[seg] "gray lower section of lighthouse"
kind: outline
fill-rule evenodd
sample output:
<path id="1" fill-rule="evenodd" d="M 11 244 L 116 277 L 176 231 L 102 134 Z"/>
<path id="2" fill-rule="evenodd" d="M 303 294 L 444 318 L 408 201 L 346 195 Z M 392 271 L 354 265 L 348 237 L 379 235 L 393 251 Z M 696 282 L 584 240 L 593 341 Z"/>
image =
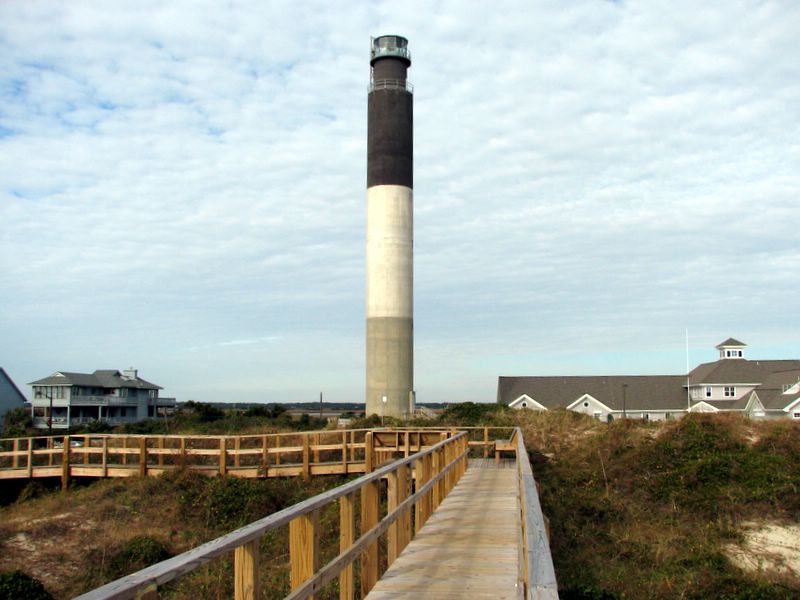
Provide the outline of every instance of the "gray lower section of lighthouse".
<path id="1" fill-rule="evenodd" d="M 413 323 L 411 318 L 383 317 L 367 318 L 367 413 L 406 419 L 413 410 L 413 399 L 411 395 L 413 387 Z"/>

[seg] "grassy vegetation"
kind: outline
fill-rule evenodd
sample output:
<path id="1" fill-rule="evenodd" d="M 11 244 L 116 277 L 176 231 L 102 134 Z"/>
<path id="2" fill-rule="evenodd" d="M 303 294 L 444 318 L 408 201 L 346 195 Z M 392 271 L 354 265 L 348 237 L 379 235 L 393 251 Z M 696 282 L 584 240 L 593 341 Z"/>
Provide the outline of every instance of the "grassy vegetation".
<path id="1" fill-rule="evenodd" d="M 620 421 L 608 425 L 568 411 L 537 413 L 469 403 L 449 407 L 436 423 L 423 424 L 521 426 L 539 487 L 543 509 L 550 521 L 552 548 L 562 599 L 670 598 L 747 600 L 800 597 L 800 581 L 775 572 L 745 573 L 731 563 L 725 547 L 742 541 L 742 525 L 748 522 L 797 523 L 800 518 L 800 426 L 790 422 L 759 423 L 740 418 L 700 415 L 662 424 Z M 339 478 L 249 480 L 205 477 L 187 472 L 174 472 L 158 478 L 101 481 L 71 489 L 69 495 L 48 490 L 39 482 L 30 483 L 15 503 L 0 510 L 0 572 L 20 569 L 42 581 L 56 598 L 68 597 L 191 547 L 344 481 Z M 231 560 L 221 560 L 197 570 L 163 590 L 165 598 L 227 598 L 232 596 Z M 262 580 L 267 597 L 280 597 L 288 592 L 288 561 L 285 529 L 262 538 Z M 213 433 L 275 429 L 280 415 L 241 415 L 200 420 L 196 414 L 185 417 L 192 432 Z M 334 509 L 322 515 L 322 553 L 327 559 L 335 555 L 338 538 L 337 517 Z M 335 597 L 335 585 L 322 597 Z M 353 425 L 376 426 L 368 419 Z"/>
<path id="2" fill-rule="evenodd" d="M 567 411 L 545 415 L 530 413 L 519 415 L 539 487 L 543 510 L 550 520 L 552 553 L 563 598 L 680 598 L 767 599 L 800 597 L 800 582 L 777 573 L 747 574 L 733 566 L 724 551 L 727 545 L 741 541 L 742 522 L 798 522 L 800 495 L 800 428 L 789 422 L 757 423 L 739 417 L 699 415 L 664 424 L 618 421 L 609 426 Z"/>

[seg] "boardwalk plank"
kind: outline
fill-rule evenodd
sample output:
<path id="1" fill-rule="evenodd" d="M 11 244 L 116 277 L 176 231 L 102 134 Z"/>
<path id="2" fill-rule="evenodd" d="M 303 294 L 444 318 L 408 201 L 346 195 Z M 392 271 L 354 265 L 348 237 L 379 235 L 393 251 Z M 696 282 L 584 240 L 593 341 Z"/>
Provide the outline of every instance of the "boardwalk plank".
<path id="1" fill-rule="evenodd" d="M 516 472 L 507 468 L 504 460 L 496 468 L 493 461 L 470 461 L 469 468 L 457 486 L 434 513 L 416 537 L 391 566 L 369 594 L 366 600 L 391 600 L 405 598 L 447 599 L 456 598 L 519 598 L 522 592 L 518 586 L 519 560 L 519 501 Z"/>

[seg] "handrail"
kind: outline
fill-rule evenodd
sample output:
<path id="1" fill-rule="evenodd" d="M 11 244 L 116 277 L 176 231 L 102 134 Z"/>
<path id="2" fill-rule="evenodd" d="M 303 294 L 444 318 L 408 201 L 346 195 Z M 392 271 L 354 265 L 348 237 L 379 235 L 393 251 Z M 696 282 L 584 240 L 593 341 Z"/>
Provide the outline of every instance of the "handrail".
<path id="1" fill-rule="evenodd" d="M 530 600 L 545 600 L 558 599 L 557 585 L 544 518 L 539 500 L 537 489 L 521 430 L 517 427 L 512 437 L 516 437 L 516 460 L 520 489 L 520 497 L 522 529 L 522 542 L 524 559 L 522 565 L 524 569 L 523 578 L 525 589 L 525 597 Z"/>
<path id="2" fill-rule="evenodd" d="M 389 550 L 389 563 L 410 540 L 410 536 L 403 535 L 397 526 L 398 519 L 409 519 L 412 505 L 416 507 L 416 528 L 421 526 L 441 499 L 450 491 L 465 470 L 469 451 L 466 432 L 461 432 L 413 455 L 395 461 L 357 479 L 261 519 L 182 554 L 105 585 L 80 596 L 74 600 L 104 600 L 136 598 L 138 594 L 154 592 L 157 587 L 226 553 L 236 549 L 236 598 L 257 597 L 258 582 L 253 560 L 257 561 L 257 542 L 267 531 L 290 524 L 290 554 L 293 565 L 291 599 L 308 598 L 323 585 L 349 567 L 358 555 L 362 554 L 362 594 L 366 594 L 377 579 L 379 562 L 377 538 L 388 530 L 395 529 Z M 342 499 L 342 508 L 348 504 L 352 510 L 352 494 L 362 490 L 362 534 L 318 573 L 302 573 L 297 578 L 294 571 L 295 553 L 313 552 L 314 543 L 300 537 L 310 515 L 335 500 Z M 394 484 L 394 490 L 389 492 L 389 513 L 378 522 L 379 500 L 378 486 L 383 478 Z M 404 498 L 402 477 L 407 477 L 408 466 L 415 467 L 419 490 Z M 314 565 L 315 560 L 303 555 L 297 562 Z M 319 535 L 311 519 L 310 536 Z M 247 585 L 238 586 L 242 578 L 248 579 Z M 343 509 L 340 514 L 343 524 L 345 518 Z M 352 534 L 352 512 L 350 512 L 350 526 Z"/>

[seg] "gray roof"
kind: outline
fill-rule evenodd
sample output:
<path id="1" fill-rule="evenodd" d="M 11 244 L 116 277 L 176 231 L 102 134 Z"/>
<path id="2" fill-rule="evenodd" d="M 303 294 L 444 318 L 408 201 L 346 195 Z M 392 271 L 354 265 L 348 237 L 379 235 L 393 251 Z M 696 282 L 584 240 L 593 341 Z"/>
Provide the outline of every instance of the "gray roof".
<path id="1" fill-rule="evenodd" d="M 701 364 L 690 372 L 690 381 L 692 385 L 706 384 L 763 383 L 772 375 L 772 380 L 789 377 L 795 372 L 800 372 L 800 360 L 757 360 L 735 359 L 721 359 L 715 362 Z"/>
<path id="2" fill-rule="evenodd" d="M 736 346 L 745 347 L 746 344 L 733 338 L 729 338 L 716 346 L 717 349 L 730 346 Z"/>
<path id="3" fill-rule="evenodd" d="M 687 379 L 681 375 L 667 376 L 558 376 L 522 377 L 500 376 L 498 382 L 498 402 L 507 405 L 524 394 L 549 409 L 561 407 L 565 408 L 585 394 L 590 395 L 613 410 L 623 411 L 623 401 L 627 410 L 635 411 L 666 410 L 685 410 L 687 405 L 685 384 Z"/>
<path id="4" fill-rule="evenodd" d="M 48 377 L 30 383 L 29 385 L 40 385 L 44 386 L 65 385 L 88 387 L 113 388 L 164 389 L 157 385 L 146 381 L 138 377 L 134 378 L 125 377 L 119 370 L 97 370 L 92 374 L 77 373 L 60 371 Z"/>
<path id="5" fill-rule="evenodd" d="M 4 368 L 0 367 L 0 390 L 5 389 L 9 395 L 3 398 L 3 401 L 8 400 L 14 402 L 18 400 L 22 403 L 27 402 L 27 399 L 23 393 L 10 376 L 5 370 Z"/>
<path id="6" fill-rule="evenodd" d="M 764 389 L 758 388 L 756 392 L 760 401 L 766 410 L 782 410 L 798 400 L 800 397 L 800 393 L 790 394 L 785 394 L 779 389 Z"/>

